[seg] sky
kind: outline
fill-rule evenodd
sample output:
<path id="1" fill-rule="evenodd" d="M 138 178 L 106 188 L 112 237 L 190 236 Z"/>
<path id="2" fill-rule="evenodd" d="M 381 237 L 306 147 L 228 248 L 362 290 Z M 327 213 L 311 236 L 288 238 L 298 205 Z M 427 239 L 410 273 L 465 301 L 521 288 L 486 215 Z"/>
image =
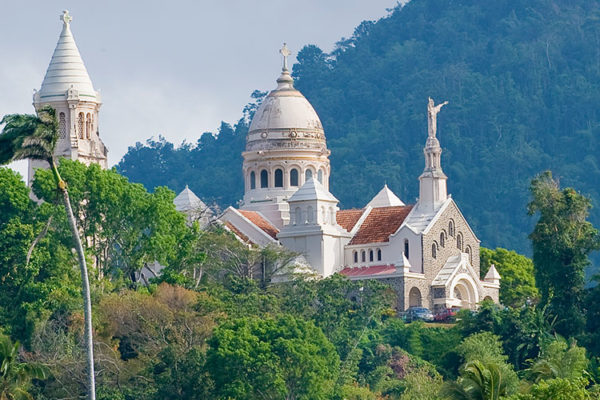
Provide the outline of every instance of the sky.
<path id="1" fill-rule="evenodd" d="M 101 92 L 103 103 L 99 117 L 101 137 L 109 149 L 109 166 L 118 163 L 129 147 L 159 135 L 179 145 L 184 140 L 194 143 L 204 131 L 216 131 L 221 121 L 234 123 L 241 117 L 243 107 L 249 102 L 252 91 L 273 89 L 281 67 L 281 57 L 278 51 L 285 41 L 291 50 L 290 65 L 295 62 L 295 55 L 304 45 L 315 44 L 326 52 L 330 52 L 341 38 L 351 36 L 355 27 L 364 20 L 375 20 L 388 14 L 387 10 L 397 5 L 397 0 L 185 0 L 157 1 L 22 0 L 18 1 L 1 0 L 3 16 L 0 26 L 0 50 L 3 60 L 0 64 L 0 116 L 10 113 L 33 113 L 32 100 L 33 89 L 39 89 L 63 25 L 58 16 L 67 8 L 73 18 L 71 30 L 95 88 Z M 26 162 L 11 165 L 26 176 Z"/>

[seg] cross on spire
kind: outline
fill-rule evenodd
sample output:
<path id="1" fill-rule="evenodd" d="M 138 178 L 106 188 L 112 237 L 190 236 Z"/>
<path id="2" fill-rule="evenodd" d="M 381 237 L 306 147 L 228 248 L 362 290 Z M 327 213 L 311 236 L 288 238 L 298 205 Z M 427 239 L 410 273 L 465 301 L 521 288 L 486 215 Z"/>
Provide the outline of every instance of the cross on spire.
<path id="1" fill-rule="evenodd" d="M 60 20 L 63 21 L 64 25 L 68 26 L 72 20 L 72 18 L 70 15 L 68 10 L 64 10 L 62 15 L 60 15 Z"/>
<path id="2" fill-rule="evenodd" d="M 287 43 L 283 43 L 283 47 L 279 50 L 280 53 L 283 57 L 283 70 L 286 71 L 288 70 L 287 63 L 287 58 L 291 55 L 291 51 L 288 48 L 286 44 Z"/>

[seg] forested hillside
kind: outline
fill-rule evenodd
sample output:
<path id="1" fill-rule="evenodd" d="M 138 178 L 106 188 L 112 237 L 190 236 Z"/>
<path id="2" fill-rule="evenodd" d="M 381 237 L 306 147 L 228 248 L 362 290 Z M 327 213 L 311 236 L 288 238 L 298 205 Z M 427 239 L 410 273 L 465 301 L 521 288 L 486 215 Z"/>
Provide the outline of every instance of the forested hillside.
<path id="1" fill-rule="evenodd" d="M 378 22 L 363 22 L 349 39 L 342 39 L 330 55 L 313 45 L 305 46 L 298 54 L 298 61 L 293 70 L 297 86 L 311 102 L 321 117 L 332 154 L 331 190 L 345 207 L 363 207 L 385 182 L 406 202 L 413 202 L 418 194 L 418 177 L 423 168 L 422 148 L 427 134 L 426 105 L 428 96 L 450 102 L 438 116 L 438 134 L 443 148 L 442 165 L 449 178 L 449 190 L 487 247 L 502 246 L 529 253 L 527 237 L 534 223 L 526 214 L 529 182 L 535 174 L 550 168 L 563 185 L 575 187 L 591 197 L 596 207 L 600 198 L 600 172 L 598 156 L 600 127 L 600 0 L 413 0 L 404 7 L 398 6 Z M 120 172 L 149 188 L 163 184 L 180 191 L 186 183 L 200 196 L 224 205 L 233 204 L 242 197 L 241 158 L 248 118 L 252 111 L 250 106 L 234 128 L 223 123 L 216 137 L 206 133 L 194 144 L 177 148 L 163 140 L 133 146 L 118 166 Z M 600 212 L 595 208 L 591 219 L 597 226 L 600 222 Z"/>

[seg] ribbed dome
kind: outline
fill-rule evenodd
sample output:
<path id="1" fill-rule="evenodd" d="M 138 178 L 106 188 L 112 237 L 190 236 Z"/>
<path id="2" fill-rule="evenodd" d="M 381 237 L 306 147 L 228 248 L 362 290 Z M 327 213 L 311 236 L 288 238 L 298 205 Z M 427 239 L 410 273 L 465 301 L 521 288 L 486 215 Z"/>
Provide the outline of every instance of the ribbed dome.
<path id="1" fill-rule="evenodd" d="M 297 90 L 293 86 L 293 81 L 287 70 L 284 70 L 278 81 L 278 87 L 270 93 L 264 100 L 255 115 L 250 126 L 249 132 L 257 131 L 278 130 L 287 130 L 292 129 L 296 130 L 319 131 L 322 133 L 323 130 L 321 122 L 315 110 L 305 97 Z"/>
<path id="2" fill-rule="evenodd" d="M 96 93 L 82 59 L 70 29 L 70 22 L 71 18 L 66 10 L 61 17 L 63 24 L 63 28 L 39 92 L 39 97 L 40 101 L 49 101 L 62 99 L 67 97 L 66 91 L 72 87 L 79 92 L 79 96 L 96 100 Z"/>

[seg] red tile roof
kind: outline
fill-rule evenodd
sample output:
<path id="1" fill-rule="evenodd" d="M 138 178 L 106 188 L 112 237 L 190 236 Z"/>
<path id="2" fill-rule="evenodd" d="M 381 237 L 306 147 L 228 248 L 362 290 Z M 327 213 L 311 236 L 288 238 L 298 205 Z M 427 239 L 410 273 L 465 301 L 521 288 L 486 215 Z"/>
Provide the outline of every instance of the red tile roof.
<path id="1" fill-rule="evenodd" d="M 386 275 L 391 274 L 396 272 L 396 267 L 393 265 L 377 265 L 379 266 L 361 267 L 353 267 L 355 268 L 347 267 L 345 268 L 339 273 L 347 277 L 367 276 L 380 275 Z"/>
<path id="2" fill-rule="evenodd" d="M 349 209 L 347 210 L 339 210 L 336 214 L 336 220 L 338 224 L 348 231 L 351 231 L 358 221 L 362 215 L 364 211 L 363 209 Z"/>
<path id="3" fill-rule="evenodd" d="M 241 214 L 262 230 L 270 236 L 275 239 L 277 234 L 279 230 L 257 212 L 253 211 L 242 210 L 238 210 Z"/>
<path id="4" fill-rule="evenodd" d="M 410 205 L 408 206 L 396 206 L 373 208 L 367 217 L 363 222 L 358 231 L 351 240 L 349 244 L 353 245 L 383 242 L 389 241 L 389 236 L 393 233 L 400 227 L 404 220 L 414 206 Z"/>
<path id="5" fill-rule="evenodd" d="M 224 223 L 226 227 L 237 236 L 244 242 L 250 244 L 254 244 L 251 240 L 238 229 L 232 224 L 228 221 Z"/>

